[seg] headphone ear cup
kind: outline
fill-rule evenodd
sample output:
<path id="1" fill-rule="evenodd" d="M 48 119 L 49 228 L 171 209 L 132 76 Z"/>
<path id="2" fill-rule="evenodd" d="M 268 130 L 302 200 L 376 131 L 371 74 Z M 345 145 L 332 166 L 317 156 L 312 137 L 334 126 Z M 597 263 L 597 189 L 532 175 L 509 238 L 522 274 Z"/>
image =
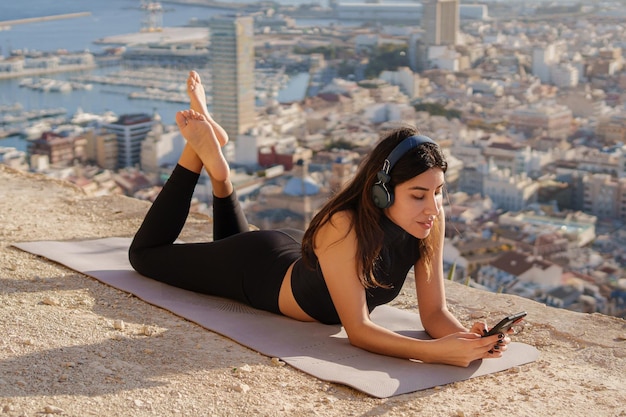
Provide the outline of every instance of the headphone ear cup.
<path id="1" fill-rule="evenodd" d="M 383 209 L 389 207 L 391 204 L 393 199 L 393 195 L 389 193 L 387 189 L 385 184 L 381 182 L 378 182 L 372 186 L 372 196 L 374 204 L 379 208 Z"/>

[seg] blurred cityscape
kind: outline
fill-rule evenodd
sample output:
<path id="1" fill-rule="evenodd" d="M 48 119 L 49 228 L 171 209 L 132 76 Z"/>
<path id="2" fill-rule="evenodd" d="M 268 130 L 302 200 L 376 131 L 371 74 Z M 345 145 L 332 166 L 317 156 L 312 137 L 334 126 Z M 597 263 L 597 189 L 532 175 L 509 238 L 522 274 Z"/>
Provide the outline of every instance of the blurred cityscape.
<path id="1" fill-rule="evenodd" d="M 387 3 L 379 1 L 352 2 L 330 1 L 327 5 L 262 2 L 252 3 L 187 0 L 155 2 L 137 0 L 142 15 L 140 30 L 92 40 L 102 51 L 66 51 L 10 50 L 0 57 L 0 79 L 19 83 L 19 88 L 51 96 L 100 88 L 96 100 L 105 100 L 105 91 L 123 94 L 129 100 L 176 103 L 181 110 L 188 104 L 185 82 L 189 70 L 196 69 L 203 79 L 210 111 L 232 138 L 223 150 L 231 165 L 235 185 L 250 222 L 262 229 L 278 227 L 305 228 L 317 209 L 352 177 L 362 157 L 368 153 L 384 131 L 403 123 L 413 124 L 443 147 L 448 156 L 445 265 L 451 279 L 489 291 L 515 294 L 559 308 L 626 317 L 626 65 L 622 52 L 626 46 L 624 1 L 571 2 L 431 0 Z M 96 113 L 59 107 L 27 108 L 19 102 L 0 104 L 0 164 L 70 181 L 90 195 L 122 194 L 153 201 L 175 164 L 185 143 L 177 129 L 157 112 L 121 112 L 116 108 Z M 193 18 L 184 26 L 169 27 L 164 24 L 168 7 L 191 6 L 214 10 L 208 18 Z M 205 175 L 196 189 L 193 209 L 211 216 L 211 183 Z M 0 22 L 3 29 L 49 19 L 82 19 L 86 12 Z M 3 146 L 8 138 L 26 146 Z"/>

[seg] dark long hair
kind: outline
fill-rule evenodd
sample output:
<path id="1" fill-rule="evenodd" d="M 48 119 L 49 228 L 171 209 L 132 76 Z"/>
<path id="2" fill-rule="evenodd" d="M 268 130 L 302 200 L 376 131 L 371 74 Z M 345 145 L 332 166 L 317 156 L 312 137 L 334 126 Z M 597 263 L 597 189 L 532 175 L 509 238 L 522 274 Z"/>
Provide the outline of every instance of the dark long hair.
<path id="1" fill-rule="evenodd" d="M 317 261 L 314 251 L 315 247 L 314 242 L 317 231 L 332 218 L 335 213 L 348 210 L 351 214 L 351 226 L 355 231 L 357 239 L 357 265 L 360 280 L 365 288 L 384 286 L 376 280 L 374 273 L 376 262 L 382 249 L 384 234 L 379 222 L 384 212 L 373 203 L 371 188 L 377 181 L 377 173 L 382 169 L 384 161 L 398 144 L 407 137 L 420 134 L 415 127 L 406 125 L 388 132 L 369 154 L 363 159 L 355 176 L 344 188 L 332 197 L 313 218 L 303 237 L 302 248 L 303 259 L 308 267 L 315 268 Z M 445 172 L 447 168 L 447 163 L 439 146 L 435 144 L 425 143 L 411 150 L 401 157 L 390 172 L 391 179 L 386 188 L 393 192 L 396 186 L 411 179 L 433 167 L 441 168 Z M 420 241 L 421 260 L 427 261 L 431 258 L 433 233 L 428 238 Z M 436 228 L 435 233 L 443 233 Z"/>

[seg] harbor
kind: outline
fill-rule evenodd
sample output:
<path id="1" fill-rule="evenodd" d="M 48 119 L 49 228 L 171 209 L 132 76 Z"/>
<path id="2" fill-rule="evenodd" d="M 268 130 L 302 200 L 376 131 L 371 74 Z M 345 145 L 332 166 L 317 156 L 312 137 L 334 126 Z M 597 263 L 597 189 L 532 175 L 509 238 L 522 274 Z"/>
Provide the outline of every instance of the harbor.
<path id="1" fill-rule="evenodd" d="M 92 84 L 78 82 L 64 81 L 48 78 L 32 78 L 28 77 L 26 78 L 22 78 L 19 84 L 20 87 L 23 87 L 44 92 L 55 92 L 68 93 L 75 90 L 92 90 Z"/>
<path id="2" fill-rule="evenodd" d="M 53 131 L 60 126 L 68 124 L 84 124 L 91 115 L 90 122 L 102 121 L 102 115 L 106 115 L 108 120 L 112 119 L 112 115 L 138 112 L 159 113 L 164 124 L 173 124 L 175 112 L 187 106 L 189 102 L 186 90 L 187 71 L 175 70 L 151 67 L 139 69 L 124 69 L 116 67 L 83 72 L 76 74 L 71 73 L 59 78 L 42 78 L 28 77 L 6 81 L 2 98 L 4 104 L 0 108 L 0 138 L 17 137 L 28 140 L 35 139 L 47 130 Z M 307 72 L 289 76 L 283 70 L 259 69 L 255 72 L 256 97 L 257 105 L 264 106 L 270 101 L 287 102 L 299 101 L 305 97 L 310 76 Z M 211 109 L 211 75 L 209 69 L 199 70 L 207 95 L 207 106 Z M 60 102 L 67 104 L 63 107 L 47 105 Z M 92 97 L 106 97 L 106 100 L 96 100 Z M 103 102 L 106 106 L 93 106 Z M 0 146 L 7 146 L 3 139 Z"/>
<path id="3" fill-rule="evenodd" d="M 116 8 L 93 2 L 74 6 L 87 8 L 93 12 L 61 13 L 43 17 L 6 20 L 12 24 L 9 30 L 0 32 L 0 46 L 7 46 L 8 55 L 0 58 L 0 146 L 14 146 L 24 150 L 29 139 L 36 138 L 41 132 L 89 118 L 93 122 L 101 119 L 101 115 L 143 113 L 158 114 L 165 125 L 173 125 L 176 111 L 187 106 L 189 101 L 186 91 L 186 78 L 190 67 L 199 71 L 207 93 L 207 106 L 211 107 L 211 76 L 208 63 L 210 57 L 206 45 L 209 30 L 205 27 L 183 27 L 197 17 L 206 18 L 231 6 L 237 8 L 250 6 L 239 3 L 228 4 L 220 2 L 213 7 L 205 2 L 180 3 L 176 9 L 161 9 L 163 16 L 147 20 L 146 10 L 136 7 L 129 7 L 125 0 L 112 0 L 123 14 L 111 12 Z M 262 106 L 271 101 L 297 101 L 305 96 L 308 74 L 286 74 L 284 69 L 260 69 L 255 70 L 256 82 L 255 95 L 258 106 Z M 40 25 L 30 44 L 21 42 L 29 38 L 29 23 Z M 66 40 L 62 43 L 46 49 L 47 42 L 58 35 Z M 167 44 L 167 48 L 147 48 L 152 43 Z M 82 32 L 89 33 L 89 38 L 75 35 Z M 91 46 L 104 48 L 100 51 L 92 51 Z M 167 26 L 163 25 L 162 17 L 167 19 Z M 180 44 L 196 46 L 180 48 Z M 9 34 L 13 40 L 9 44 Z"/>
<path id="4" fill-rule="evenodd" d="M 63 135 L 70 130 L 74 132 L 101 123 L 111 123 L 118 119 L 118 115 L 111 111 L 106 111 L 100 114 L 85 112 L 80 108 L 70 114 L 67 109 L 58 107 L 27 111 L 22 109 L 18 102 L 12 105 L 5 105 L 0 108 L 0 146 L 11 146 L 24 151 L 27 146 L 27 141 L 38 139 L 45 132 L 50 131 Z"/>

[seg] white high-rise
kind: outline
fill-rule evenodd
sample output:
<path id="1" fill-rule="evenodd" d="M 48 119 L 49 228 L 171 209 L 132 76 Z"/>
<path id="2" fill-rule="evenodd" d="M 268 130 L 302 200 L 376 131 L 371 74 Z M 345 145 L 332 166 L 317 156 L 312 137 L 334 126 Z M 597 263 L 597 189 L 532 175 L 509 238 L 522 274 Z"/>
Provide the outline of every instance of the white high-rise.
<path id="1" fill-rule="evenodd" d="M 211 50 L 210 58 L 212 77 L 212 112 L 215 119 L 226 131 L 231 139 L 236 139 L 238 135 L 245 133 L 253 124 L 255 120 L 254 38 L 253 31 L 253 19 L 249 16 L 241 16 L 227 15 L 213 17 L 210 22 Z"/>
<path id="2" fill-rule="evenodd" d="M 534 47 L 532 53 L 532 73 L 540 79 L 542 83 L 550 83 L 550 67 L 558 62 L 558 58 L 554 44 L 547 44 L 549 45 Z"/>
<path id="3" fill-rule="evenodd" d="M 459 38 L 460 19 L 459 10 L 459 0 L 425 0 L 423 4 L 423 8 L 422 27 L 424 31 L 424 43 L 429 46 L 448 45 L 454 45 L 458 44 Z"/>
<path id="4" fill-rule="evenodd" d="M 566 43 L 561 41 L 537 46 L 534 47 L 532 51 L 532 74 L 538 77 L 542 83 L 547 84 L 552 82 L 551 75 L 552 68 L 559 64 L 561 58 L 566 52 Z"/>

